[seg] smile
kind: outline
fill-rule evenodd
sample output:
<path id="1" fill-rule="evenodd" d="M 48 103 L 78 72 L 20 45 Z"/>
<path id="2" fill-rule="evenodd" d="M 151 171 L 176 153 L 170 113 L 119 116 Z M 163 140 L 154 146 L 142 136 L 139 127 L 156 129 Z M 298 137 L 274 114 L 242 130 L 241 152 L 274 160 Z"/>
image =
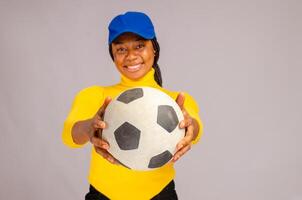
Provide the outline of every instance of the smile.
<path id="1" fill-rule="evenodd" d="M 143 64 L 136 64 L 138 65 L 125 66 L 125 69 L 130 72 L 134 72 L 138 71 L 142 68 Z"/>

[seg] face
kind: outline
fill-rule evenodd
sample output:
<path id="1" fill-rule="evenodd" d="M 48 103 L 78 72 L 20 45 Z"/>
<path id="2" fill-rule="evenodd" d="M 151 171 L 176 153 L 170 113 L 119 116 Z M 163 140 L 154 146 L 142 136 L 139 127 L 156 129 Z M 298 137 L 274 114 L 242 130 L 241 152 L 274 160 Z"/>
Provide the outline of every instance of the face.
<path id="1" fill-rule="evenodd" d="M 115 64 L 120 73 L 121 73 L 126 77 L 133 80 L 136 80 L 141 78 L 149 72 L 152 67 L 154 60 L 155 53 L 153 47 L 151 40 L 146 40 L 134 34 L 130 33 L 125 33 L 118 37 L 117 40 L 112 43 L 112 51 L 114 59 Z"/>

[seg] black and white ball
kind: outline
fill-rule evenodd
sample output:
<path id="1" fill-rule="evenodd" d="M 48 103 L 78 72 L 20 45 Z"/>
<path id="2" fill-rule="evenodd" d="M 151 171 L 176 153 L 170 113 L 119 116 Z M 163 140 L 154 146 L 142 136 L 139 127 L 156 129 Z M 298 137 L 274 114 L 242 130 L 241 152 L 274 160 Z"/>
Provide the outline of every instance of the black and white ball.
<path id="1" fill-rule="evenodd" d="M 109 152 L 126 167 L 135 170 L 149 170 L 161 167 L 169 161 L 170 161 L 176 150 L 177 143 L 184 137 L 185 133 L 184 129 L 179 129 L 179 122 L 184 118 L 181 110 L 175 101 L 169 96 L 160 90 L 149 87 L 142 87 L 138 88 L 133 88 L 123 92 L 109 103 L 106 109 L 104 117 L 104 121 L 108 124 L 107 128 L 103 130 L 102 136 L 110 145 Z"/>

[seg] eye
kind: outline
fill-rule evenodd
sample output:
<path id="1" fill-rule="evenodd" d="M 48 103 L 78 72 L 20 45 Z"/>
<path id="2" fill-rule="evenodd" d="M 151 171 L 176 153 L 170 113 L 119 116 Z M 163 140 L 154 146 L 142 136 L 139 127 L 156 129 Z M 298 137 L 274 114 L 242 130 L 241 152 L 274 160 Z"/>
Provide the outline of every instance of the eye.
<path id="1" fill-rule="evenodd" d="M 118 49 L 117 47 L 117 51 L 116 49 L 117 53 L 122 54 L 126 52 L 127 50 L 127 49 L 123 47 L 119 47 Z"/>
<path id="2" fill-rule="evenodd" d="M 145 47 L 145 44 L 143 43 L 139 43 L 136 47 L 136 49 L 141 49 Z"/>

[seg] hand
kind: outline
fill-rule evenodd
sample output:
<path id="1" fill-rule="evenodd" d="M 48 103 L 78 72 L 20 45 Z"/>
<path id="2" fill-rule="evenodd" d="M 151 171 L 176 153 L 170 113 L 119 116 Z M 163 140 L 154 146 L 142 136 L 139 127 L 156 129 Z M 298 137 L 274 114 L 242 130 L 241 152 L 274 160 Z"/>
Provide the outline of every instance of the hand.
<path id="1" fill-rule="evenodd" d="M 103 104 L 96 114 L 91 120 L 91 131 L 89 131 L 89 138 L 90 142 L 94 145 L 95 151 L 99 154 L 105 159 L 114 164 L 118 163 L 116 159 L 108 152 L 109 147 L 109 143 L 106 141 L 102 139 L 102 130 L 106 128 L 107 124 L 103 121 L 105 112 L 105 110 L 110 102 L 111 102 L 111 98 L 107 97 L 104 102 Z"/>
<path id="2" fill-rule="evenodd" d="M 185 96 L 183 93 L 179 93 L 176 99 L 177 104 L 178 104 L 181 109 L 184 116 L 184 120 L 183 120 L 179 123 L 179 127 L 183 129 L 184 127 L 185 129 L 185 137 L 178 143 L 176 147 L 177 151 L 174 155 L 172 159 L 173 162 L 175 162 L 188 151 L 191 149 L 191 144 L 194 139 L 195 139 L 196 135 L 194 131 L 195 127 L 193 126 L 197 124 L 193 122 L 195 119 L 190 116 L 184 107 Z"/>

